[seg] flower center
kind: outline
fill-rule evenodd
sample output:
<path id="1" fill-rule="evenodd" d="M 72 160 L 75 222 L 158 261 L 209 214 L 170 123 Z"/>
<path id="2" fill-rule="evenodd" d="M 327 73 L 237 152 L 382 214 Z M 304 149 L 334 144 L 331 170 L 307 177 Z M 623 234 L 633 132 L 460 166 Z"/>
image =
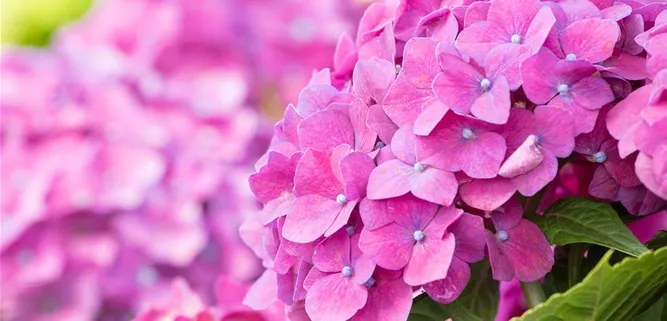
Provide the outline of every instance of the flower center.
<path id="1" fill-rule="evenodd" d="M 380 141 L 375 144 L 375 149 L 380 149 L 386 146 L 387 145 L 383 142 Z"/>
<path id="2" fill-rule="evenodd" d="M 595 162 L 600 163 L 602 163 L 606 161 L 607 159 L 606 153 L 601 151 L 598 152 L 592 155 L 593 158 Z"/>
<path id="3" fill-rule="evenodd" d="M 374 278 L 370 277 L 372 278 L 370 278 L 363 284 L 366 285 L 367 287 L 371 287 L 374 286 L 376 282 Z"/>
<path id="4" fill-rule="evenodd" d="M 557 87 L 558 92 L 561 94 L 567 94 L 569 91 L 569 86 L 566 84 L 559 84 Z"/>
<path id="5" fill-rule="evenodd" d="M 520 44 L 522 39 L 521 40 L 521 36 L 517 34 L 515 34 L 511 36 L 511 39 L 510 39 L 512 43 L 516 44 Z"/>
<path id="6" fill-rule="evenodd" d="M 474 136 L 474 134 L 472 130 L 468 128 L 464 128 L 462 131 L 462 135 L 464 139 L 472 139 Z"/>
<path id="7" fill-rule="evenodd" d="M 396 74 L 398 74 L 400 71 L 402 67 L 400 64 L 396 64 L 395 67 Z"/>
<path id="8" fill-rule="evenodd" d="M 355 234 L 356 230 L 355 226 L 348 226 L 346 227 L 346 231 L 349 237 L 350 236 L 351 236 Z"/>
<path id="9" fill-rule="evenodd" d="M 572 61 L 577 59 L 576 55 L 572 53 L 568 54 L 567 54 L 565 59 L 569 61 Z"/>
<path id="10" fill-rule="evenodd" d="M 481 80 L 480 85 L 483 90 L 487 90 L 489 89 L 491 85 L 491 81 L 489 79 L 485 78 Z"/>
<path id="11" fill-rule="evenodd" d="M 420 172 L 424 172 L 426 168 L 427 167 L 423 164 L 418 162 L 414 164 L 414 167 L 415 171 Z"/>
<path id="12" fill-rule="evenodd" d="M 342 205 L 348 202 L 348 200 L 344 194 L 338 194 L 336 198 L 336 202 Z"/>
<path id="13" fill-rule="evenodd" d="M 153 267 L 149 266 L 143 266 L 137 272 L 136 277 L 136 281 L 139 285 L 146 286 L 154 285 L 158 278 L 158 272 Z"/>
<path id="14" fill-rule="evenodd" d="M 421 241 L 425 238 L 425 234 L 420 230 L 416 230 L 418 231 L 414 231 L 413 236 L 415 240 L 416 241 L 420 242 Z"/>
<path id="15" fill-rule="evenodd" d="M 498 239 L 501 241 L 506 241 L 508 238 L 508 233 L 506 231 L 502 230 L 500 230 L 497 234 Z"/>
<path id="16" fill-rule="evenodd" d="M 346 277 L 348 277 L 352 276 L 353 272 L 353 268 L 349 266 L 345 266 L 341 271 L 342 275 Z"/>

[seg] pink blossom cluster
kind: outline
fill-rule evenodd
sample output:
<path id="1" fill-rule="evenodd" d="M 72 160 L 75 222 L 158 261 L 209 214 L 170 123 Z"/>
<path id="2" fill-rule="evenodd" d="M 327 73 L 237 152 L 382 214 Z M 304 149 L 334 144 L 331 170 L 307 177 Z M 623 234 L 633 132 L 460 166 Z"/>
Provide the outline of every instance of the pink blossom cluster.
<path id="1" fill-rule="evenodd" d="M 524 217 L 524 211 L 539 211 L 564 196 L 580 195 L 620 202 L 633 215 L 645 215 L 665 209 L 667 176 L 664 78 L 667 4 L 660 2 L 585 0 L 552 2 L 533 0 L 447 1 L 433 0 L 404 0 L 372 4 L 362 16 L 356 36 L 340 36 L 332 68 L 319 71 L 301 92 L 297 102 L 286 107 L 283 118 L 275 126 L 270 148 L 256 165 L 257 172 L 249 178 L 251 189 L 264 206 L 261 215 L 249 219 L 241 228 L 242 236 L 268 268 L 244 299 L 246 304 L 259 310 L 279 300 L 293 308 L 287 314 L 293 320 L 406 320 L 414 296 L 423 291 L 436 301 L 447 304 L 459 297 L 471 277 L 469 265 L 488 257 L 495 280 L 537 281 L 554 265 L 554 251 L 539 228 Z"/>
<path id="2" fill-rule="evenodd" d="M 0 320 L 130 320 L 140 312 L 139 321 L 181 317 L 185 320 L 208 320 L 202 311 L 218 320 L 284 320 L 283 313 L 255 312 L 240 304 L 249 283 L 261 274 L 261 263 L 239 238 L 238 229 L 245 217 L 259 209 L 246 182 L 251 164 L 268 145 L 269 124 L 256 109 L 270 109 L 277 93 L 282 100 L 292 96 L 291 87 L 305 85 L 314 68 L 328 65 L 338 34 L 349 27 L 359 4 L 327 0 L 316 6 L 311 1 L 109 0 L 100 2 L 84 19 L 58 32 L 49 49 L 6 48 L 2 53 L 1 124 L 2 180 L 0 262 L 2 290 Z M 308 47 L 310 52 L 300 52 L 304 59 L 289 58 L 299 47 Z M 326 15 L 325 24 L 313 19 Z"/>

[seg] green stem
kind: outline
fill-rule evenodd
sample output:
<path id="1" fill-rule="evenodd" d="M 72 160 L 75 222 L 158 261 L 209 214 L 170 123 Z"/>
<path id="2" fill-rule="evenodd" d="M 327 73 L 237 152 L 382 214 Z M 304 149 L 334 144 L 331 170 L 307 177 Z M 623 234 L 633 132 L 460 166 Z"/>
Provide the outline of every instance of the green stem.
<path id="1" fill-rule="evenodd" d="M 544 293 L 541 285 L 539 281 L 533 282 L 521 282 L 521 286 L 527 305 L 532 308 L 545 301 L 546 297 Z"/>
<path id="2" fill-rule="evenodd" d="M 579 282 L 580 280 L 581 265 L 583 261 L 584 255 L 588 247 L 584 244 L 574 244 L 570 246 L 568 257 L 568 288 L 570 288 Z"/>

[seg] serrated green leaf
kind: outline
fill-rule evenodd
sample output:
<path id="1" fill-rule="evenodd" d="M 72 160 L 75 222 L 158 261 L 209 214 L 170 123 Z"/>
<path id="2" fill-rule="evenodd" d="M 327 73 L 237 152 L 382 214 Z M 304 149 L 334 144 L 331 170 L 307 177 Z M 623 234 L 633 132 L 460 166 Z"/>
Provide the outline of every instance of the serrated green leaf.
<path id="1" fill-rule="evenodd" d="M 471 279 L 462 293 L 457 300 L 449 304 L 445 305 L 438 303 L 427 297 L 419 298 L 413 305 L 409 321 L 418 321 L 431 320 L 440 321 L 450 318 L 455 320 L 476 321 L 485 321 L 494 320 L 497 310 L 497 305 L 499 293 L 499 283 L 492 278 L 490 266 L 487 260 L 485 260 L 471 265 Z M 428 317 L 428 319 L 423 319 L 423 317 Z"/>
<path id="2" fill-rule="evenodd" d="M 656 249 L 667 246 L 667 231 L 660 231 L 659 233 L 654 236 L 647 242 L 646 246 L 650 249 Z"/>
<path id="3" fill-rule="evenodd" d="M 531 218 L 544 233 L 551 244 L 558 245 L 565 245 L 575 243 L 585 243 L 601 245 L 630 255 L 637 256 L 649 250 L 637 240 L 637 239 L 623 223 L 611 206 L 607 203 L 580 197 L 560 199 L 546 210 L 544 215 Z"/>
<path id="4" fill-rule="evenodd" d="M 521 317 L 512 319 L 512 321 L 559 321 L 582 320 L 609 321 L 630 320 L 651 305 L 667 291 L 667 248 L 663 248 L 653 252 L 648 252 L 641 255 L 637 258 L 627 257 L 621 262 L 613 266 L 608 263 L 613 251 L 609 251 L 599 263 L 583 281 L 562 294 L 555 294 L 545 302 L 528 311 Z"/>

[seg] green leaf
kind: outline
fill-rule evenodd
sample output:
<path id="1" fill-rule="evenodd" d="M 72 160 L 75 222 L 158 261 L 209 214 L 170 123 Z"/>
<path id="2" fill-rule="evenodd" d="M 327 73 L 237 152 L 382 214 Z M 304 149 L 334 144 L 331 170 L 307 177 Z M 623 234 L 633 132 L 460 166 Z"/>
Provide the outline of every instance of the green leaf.
<path id="1" fill-rule="evenodd" d="M 449 304 L 444 305 L 434 301 L 428 297 L 421 297 L 415 300 L 412 309 L 409 321 L 420 321 L 431 320 L 440 321 L 450 318 L 455 320 L 476 321 L 481 321 L 494 320 L 497 310 L 497 305 L 499 293 L 499 285 L 497 281 L 493 280 L 488 259 L 471 265 L 471 279 L 462 293 L 457 300 Z M 423 317 L 429 317 L 424 320 Z"/>
<path id="2" fill-rule="evenodd" d="M 663 247 L 667 246 L 667 231 L 661 231 L 657 234 L 647 242 L 646 246 L 650 249 L 654 250 Z"/>
<path id="3" fill-rule="evenodd" d="M 562 294 L 555 294 L 544 303 L 528 311 L 521 317 L 511 319 L 515 321 L 549 321 L 584 320 L 607 321 L 630 320 L 650 306 L 662 295 L 667 291 L 667 248 L 663 248 L 654 252 L 648 252 L 641 255 L 637 258 L 627 257 L 621 262 L 613 266 L 608 263 L 613 251 L 609 251 L 599 263 L 583 281 Z"/>
<path id="4" fill-rule="evenodd" d="M 653 304 L 650 308 L 643 312 L 633 319 L 633 321 L 650 321 L 663 320 L 662 317 L 664 305 L 665 298 L 661 298 Z"/>
<path id="5" fill-rule="evenodd" d="M 543 215 L 532 218 L 545 234 L 550 243 L 556 245 L 565 245 L 575 243 L 585 243 L 601 245 L 630 255 L 637 256 L 649 250 L 640 243 L 623 223 L 611 206 L 607 203 L 580 197 L 562 199 L 553 204 Z"/>

